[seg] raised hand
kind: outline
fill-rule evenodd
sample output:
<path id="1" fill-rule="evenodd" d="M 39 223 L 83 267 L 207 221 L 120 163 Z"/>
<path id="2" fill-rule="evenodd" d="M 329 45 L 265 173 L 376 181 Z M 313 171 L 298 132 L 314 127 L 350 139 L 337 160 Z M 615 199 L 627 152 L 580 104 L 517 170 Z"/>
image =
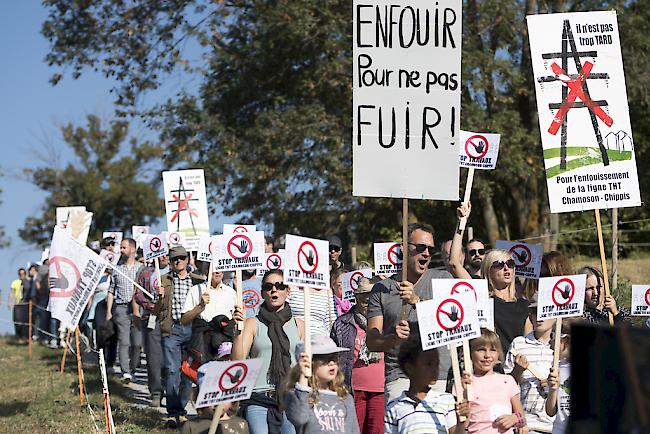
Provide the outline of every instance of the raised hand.
<path id="1" fill-rule="evenodd" d="M 455 306 L 451 306 L 450 310 L 450 314 L 445 312 L 451 321 L 457 321 L 458 319 L 458 308 Z"/>
<path id="2" fill-rule="evenodd" d="M 226 370 L 226 374 L 231 382 L 232 383 L 234 384 L 237 383 L 243 374 L 243 370 L 242 369 L 238 369 L 235 374 L 230 374 L 230 372 Z"/>
<path id="3" fill-rule="evenodd" d="M 571 288 L 568 284 L 564 286 L 564 290 L 561 291 L 561 293 L 564 299 L 568 299 L 571 293 Z"/>
<path id="4" fill-rule="evenodd" d="M 272 265 L 277 268 L 280 264 L 278 259 L 274 258 L 271 261 Z"/>
<path id="5" fill-rule="evenodd" d="M 480 140 L 478 145 L 476 145 L 472 142 L 471 142 L 478 154 L 482 153 L 485 147 L 485 143 L 481 140 Z"/>
<path id="6" fill-rule="evenodd" d="M 236 246 L 240 252 L 241 253 L 243 254 L 247 252 L 248 248 L 248 243 L 244 240 L 243 239 L 240 243 L 240 245 Z"/>
<path id="7" fill-rule="evenodd" d="M 69 283 L 65 276 L 62 276 L 58 277 L 49 277 L 49 285 L 50 289 L 54 288 L 59 289 L 67 289 L 69 285 Z"/>
<path id="8" fill-rule="evenodd" d="M 403 261 L 403 253 L 401 248 L 399 248 L 396 252 L 397 259 L 401 261 L 402 259 Z"/>
<path id="9" fill-rule="evenodd" d="M 515 251 L 514 253 L 516 257 L 520 263 L 525 263 L 527 258 L 527 252 L 524 250 L 523 250 L 520 252 Z"/>
<path id="10" fill-rule="evenodd" d="M 309 266 L 313 266 L 314 264 L 315 259 L 314 252 L 310 250 L 309 253 L 309 254 L 306 258 L 306 260 Z"/>

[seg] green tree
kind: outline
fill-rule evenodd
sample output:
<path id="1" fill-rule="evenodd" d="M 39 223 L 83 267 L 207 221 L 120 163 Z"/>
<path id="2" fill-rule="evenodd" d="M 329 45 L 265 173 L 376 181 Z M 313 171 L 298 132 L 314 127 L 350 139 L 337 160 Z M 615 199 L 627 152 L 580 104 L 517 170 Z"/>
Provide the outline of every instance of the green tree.
<path id="1" fill-rule="evenodd" d="M 89 211 L 94 213 L 89 239 L 99 239 L 103 230 L 128 230 L 132 224 L 153 224 L 162 213 L 164 208 L 159 189 L 160 172 L 152 166 L 161 156 L 160 148 L 147 142 L 141 143 L 132 138 L 128 149 L 124 145 L 128 138 L 128 123 L 124 121 L 111 122 L 108 128 L 102 129 L 101 121 L 97 116 L 89 115 L 85 129 L 69 124 L 62 128 L 63 141 L 74 151 L 75 161 L 69 163 L 65 168 L 41 167 L 31 173 L 35 185 L 48 193 L 39 215 L 28 217 L 19 233 L 23 240 L 41 247 L 48 245 L 55 222 L 56 207 L 83 205 Z"/>

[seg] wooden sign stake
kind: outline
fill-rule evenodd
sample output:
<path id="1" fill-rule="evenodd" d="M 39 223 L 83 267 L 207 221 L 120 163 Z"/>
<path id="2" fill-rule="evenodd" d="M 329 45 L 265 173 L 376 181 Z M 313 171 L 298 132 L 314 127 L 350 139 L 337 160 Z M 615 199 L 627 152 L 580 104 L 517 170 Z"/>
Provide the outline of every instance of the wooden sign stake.
<path id="1" fill-rule="evenodd" d="M 602 229 L 600 217 L 600 211 L 597 209 L 595 209 L 595 214 L 597 229 L 598 239 L 600 252 L 601 266 L 603 276 L 605 292 L 605 296 L 610 296 L 608 274 L 603 238 Z M 613 327 L 614 322 L 612 313 L 608 311 L 608 315 L 609 325 Z"/>

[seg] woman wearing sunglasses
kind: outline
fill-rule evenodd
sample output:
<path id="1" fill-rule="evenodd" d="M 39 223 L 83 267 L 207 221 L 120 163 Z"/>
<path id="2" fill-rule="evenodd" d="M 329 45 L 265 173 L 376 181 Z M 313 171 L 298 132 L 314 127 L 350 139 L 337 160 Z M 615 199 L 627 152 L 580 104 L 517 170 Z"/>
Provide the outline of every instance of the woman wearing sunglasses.
<path id="1" fill-rule="evenodd" d="M 257 316 L 245 320 L 243 332 L 234 339 L 232 355 L 235 360 L 250 358 L 258 358 L 263 360 L 262 373 L 255 384 L 251 398 L 243 403 L 243 412 L 248 423 L 251 434 L 263 434 L 272 433 L 295 434 L 295 429 L 286 416 L 278 407 L 276 388 L 282 381 L 296 361 L 294 356 L 296 345 L 304 339 L 304 325 L 302 321 L 293 317 L 291 308 L 286 301 L 290 291 L 288 286 L 283 283 L 283 273 L 279 270 L 270 270 L 262 278 L 261 292 L 264 300 Z M 236 321 L 244 321 L 244 312 L 237 306 L 233 316 Z"/>

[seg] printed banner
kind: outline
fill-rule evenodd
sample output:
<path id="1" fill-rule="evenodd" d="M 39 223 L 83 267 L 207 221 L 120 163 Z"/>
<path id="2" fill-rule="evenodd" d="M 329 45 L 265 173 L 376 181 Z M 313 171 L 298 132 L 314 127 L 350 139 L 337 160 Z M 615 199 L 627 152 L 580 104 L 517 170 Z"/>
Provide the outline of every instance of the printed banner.
<path id="1" fill-rule="evenodd" d="M 533 69 L 550 207 L 552 213 L 638 206 L 641 204 L 622 58 L 616 12 L 608 11 L 532 15 L 527 17 Z"/>
<path id="2" fill-rule="evenodd" d="M 480 329 L 477 312 L 475 295 L 471 291 L 465 292 L 458 292 L 451 295 L 444 292 L 433 291 L 433 299 L 417 303 L 416 308 L 417 316 L 421 334 L 422 349 L 426 350 L 474 338 L 480 336 Z"/>
<path id="3" fill-rule="evenodd" d="M 460 167 L 488 170 L 495 169 L 498 157 L 500 141 L 500 134 L 482 133 L 476 133 L 460 130 L 459 163 Z"/>
<path id="4" fill-rule="evenodd" d="M 186 234 L 185 247 L 189 250 L 197 250 L 200 234 L 210 234 L 204 174 L 203 169 L 193 169 L 191 170 L 165 171 L 162 173 L 166 208 L 166 215 L 168 232 L 182 232 Z"/>
<path id="5" fill-rule="evenodd" d="M 353 0 L 353 196 L 359 196 L 446 200 L 458 200 L 459 185 L 458 148 L 460 118 L 462 23 L 462 0 L 448 0 L 444 2 L 376 0 L 372 2 Z"/>
<path id="6" fill-rule="evenodd" d="M 515 262 L 515 275 L 522 277 L 534 279 L 538 279 L 540 274 L 543 251 L 543 245 L 539 244 L 530 244 L 501 240 L 496 240 L 495 248 L 511 252 L 512 258 Z"/>
<path id="7" fill-rule="evenodd" d="M 261 230 L 256 232 L 234 233 L 212 236 L 213 271 L 230 271 L 246 269 L 254 269 L 262 266 L 265 245 L 264 240 L 264 234 Z"/>
<path id="8" fill-rule="evenodd" d="M 402 262 L 403 258 L 402 249 L 402 244 L 400 243 L 390 242 L 392 243 L 374 243 L 374 256 L 375 274 L 382 275 L 391 275 L 400 272 L 402 268 Z"/>
<path id="9" fill-rule="evenodd" d="M 78 324 L 86 306 L 105 270 L 108 263 L 90 249 L 80 244 L 64 229 L 55 227 L 50 249 L 49 268 L 49 274 L 50 296 L 48 308 L 54 318 L 59 319 L 64 326 L 74 329 Z"/>
<path id="10" fill-rule="evenodd" d="M 330 288 L 329 257 L 329 241 L 296 236 L 287 234 L 285 244 L 285 257 L 284 282 L 301 287 L 306 287 L 326 289 Z"/>
<path id="11" fill-rule="evenodd" d="M 342 274 L 342 295 L 344 300 L 355 300 L 354 293 L 359 287 L 361 278 L 365 278 L 369 280 L 372 278 L 372 269 L 362 269 Z"/>
<path id="12" fill-rule="evenodd" d="M 632 296 L 631 311 L 631 315 L 638 316 L 650 316 L 650 285 L 632 285 Z"/>
<path id="13" fill-rule="evenodd" d="M 584 306 L 586 275 L 577 275 L 541 278 L 539 280 L 537 320 L 543 320 L 557 318 L 582 316 Z"/>
<path id="14" fill-rule="evenodd" d="M 198 381 L 200 385 L 195 407 L 199 408 L 248 399 L 251 395 L 256 381 L 261 372 L 262 363 L 262 359 L 249 359 L 245 360 L 221 362 L 215 361 L 208 362 L 200 366 L 198 370 Z"/>

